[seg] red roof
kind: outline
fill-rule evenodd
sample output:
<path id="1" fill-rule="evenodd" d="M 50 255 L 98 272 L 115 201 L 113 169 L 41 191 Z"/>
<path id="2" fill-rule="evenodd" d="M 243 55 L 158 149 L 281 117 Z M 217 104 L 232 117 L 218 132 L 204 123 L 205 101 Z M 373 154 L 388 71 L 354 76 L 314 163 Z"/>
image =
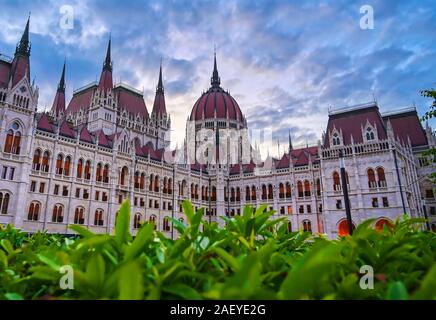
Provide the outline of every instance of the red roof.
<path id="1" fill-rule="evenodd" d="M 255 167 L 256 167 L 256 164 L 254 162 L 250 162 L 250 164 L 244 165 L 243 166 L 243 172 L 245 173 L 249 173 L 253 172 Z"/>
<path id="2" fill-rule="evenodd" d="M 143 156 L 146 157 L 150 156 L 151 159 L 161 161 L 163 157 L 164 151 L 164 149 L 154 150 L 153 146 L 151 142 L 149 142 L 145 145 L 141 147 L 137 146 L 136 146 L 135 150 L 137 155 Z"/>
<path id="3" fill-rule="evenodd" d="M 162 93 L 157 92 L 155 96 L 155 98 L 153 106 L 153 110 L 152 112 L 157 115 L 165 115 L 167 114 L 166 109 L 165 99 L 163 91 Z"/>
<path id="4" fill-rule="evenodd" d="M 113 88 L 112 72 L 104 69 L 101 74 L 100 80 L 98 85 L 99 89 L 105 91 L 112 90 Z"/>
<path id="5" fill-rule="evenodd" d="M 103 130 L 100 130 L 94 134 L 98 137 L 98 142 L 99 146 L 101 146 L 111 148 L 111 146 L 110 142 L 108 138 L 109 137 L 104 134 Z"/>
<path id="6" fill-rule="evenodd" d="M 230 170 L 230 174 L 239 174 L 240 172 L 240 166 L 241 168 L 240 164 L 235 164 L 237 165 L 233 165 Z"/>
<path id="7" fill-rule="evenodd" d="M 191 164 L 191 170 L 194 171 L 200 171 L 200 170 L 204 172 L 207 172 L 207 166 L 203 164 L 200 164 L 197 160 L 195 163 Z"/>
<path id="8" fill-rule="evenodd" d="M 44 113 L 43 112 L 38 120 L 37 127 L 37 129 L 49 132 L 54 133 L 54 128 L 52 124 L 50 122 L 48 116 Z"/>
<path id="9" fill-rule="evenodd" d="M 235 100 L 230 94 L 226 92 L 220 87 L 211 87 L 207 92 L 203 93 L 201 97 L 195 103 L 190 116 L 190 120 L 194 120 L 211 119 L 215 118 L 215 112 L 216 114 L 216 118 L 221 119 L 227 119 L 236 120 L 242 122 L 245 120 L 239 106 Z"/>
<path id="10" fill-rule="evenodd" d="M 12 75 L 11 73 L 12 79 L 12 87 L 13 87 L 22 79 L 27 76 L 27 79 L 30 79 L 30 65 L 29 58 L 21 55 L 17 55 L 19 56 L 15 56 L 14 60 L 13 60 L 11 69 Z"/>
<path id="11" fill-rule="evenodd" d="M 309 157 L 313 163 L 318 161 L 318 146 L 310 147 L 295 149 L 291 150 L 290 155 L 294 166 L 303 166 L 309 164 Z M 280 159 L 276 165 L 276 169 L 280 169 L 289 167 L 289 152 Z"/>
<path id="12" fill-rule="evenodd" d="M 69 104 L 67 109 L 67 113 L 75 113 L 79 111 L 81 109 L 88 109 L 91 104 L 91 100 L 94 92 L 96 88 L 96 85 L 92 85 L 92 86 L 74 94 Z"/>
<path id="13" fill-rule="evenodd" d="M 75 132 L 72 129 L 67 122 L 68 121 L 63 121 L 63 122 L 60 127 L 59 134 L 63 136 L 71 138 L 75 138 L 76 136 Z"/>
<path id="14" fill-rule="evenodd" d="M 395 138 L 399 137 L 406 144 L 409 136 L 411 143 L 412 147 L 426 145 L 428 145 L 427 137 L 425 131 L 422 126 L 417 114 L 416 110 L 409 110 L 409 111 L 387 115 L 382 117 L 385 123 L 389 120 L 392 126 L 394 133 Z"/>
<path id="15" fill-rule="evenodd" d="M 257 165 L 252 161 L 248 164 L 242 164 L 242 171 L 245 173 L 249 173 L 253 172 L 256 167 L 267 169 L 272 169 L 273 163 L 276 169 L 282 169 L 289 168 L 289 156 L 291 155 L 293 165 L 298 166 L 309 165 L 309 156 L 315 164 L 318 160 L 318 147 L 314 146 L 315 147 L 309 147 L 297 149 L 293 149 L 290 154 L 286 153 L 279 159 L 272 158 L 270 157 L 263 162 Z M 240 164 L 236 164 L 231 167 L 230 174 L 239 174 L 240 170 Z"/>
<path id="16" fill-rule="evenodd" d="M 119 107 L 135 115 L 139 114 L 141 116 L 147 119 L 149 118 L 149 116 L 147 108 L 142 95 L 132 91 L 122 86 L 117 86 L 114 90 L 116 96 L 118 100 Z"/>
<path id="17" fill-rule="evenodd" d="M 9 77 L 11 65 L 10 63 L 2 60 L 0 60 L 0 88 L 6 88 L 8 87 Z"/>
<path id="18" fill-rule="evenodd" d="M 276 163 L 276 168 L 279 169 L 289 168 L 290 162 L 289 158 L 289 154 L 284 154 L 280 160 Z"/>
<path id="19" fill-rule="evenodd" d="M 111 50 L 111 37 L 108 42 L 107 50 L 105 59 L 98 87 L 99 87 L 99 89 L 105 92 L 113 89 L 112 71 Z"/>
<path id="20" fill-rule="evenodd" d="M 63 113 L 65 113 L 65 92 L 63 91 L 58 90 L 56 93 L 55 98 L 53 102 L 52 108 L 51 110 L 55 112 L 56 115 L 58 115 L 62 112 Z"/>
<path id="21" fill-rule="evenodd" d="M 386 139 L 387 137 L 386 130 L 377 105 L 376 104 L 372 104 L 366 107 L 357 109 L 352 109 L 348 111 L 333 113 L 329 115 L 329 117 L 324 145 L 329 148 L 329 136 L 335 127 L 339 132 L 342 131 L 345 146 L 351 144 L 351 136 L 353 136 L 354 143 L 363 143 L 362 128 L 366 126 L 368 120 L 373 127 L 375 123 L 377 130 L 379 139 Z"/>
<path id="22" fill-rule="evenodd" d="M 81 141 L 93 144 L 94 143 L 93 140 L 92 136 L 88 130 L 86 126 L 84 126 L 80 132 L 80 139 Z"/>

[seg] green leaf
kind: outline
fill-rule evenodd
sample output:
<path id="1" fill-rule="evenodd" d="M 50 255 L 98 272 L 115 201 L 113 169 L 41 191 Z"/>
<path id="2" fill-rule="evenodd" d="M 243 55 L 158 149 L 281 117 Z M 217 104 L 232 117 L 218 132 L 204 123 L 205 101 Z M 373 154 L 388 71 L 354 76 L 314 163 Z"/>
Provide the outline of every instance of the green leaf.
<path id="1" fill-rule="evenodd" d="M 124 243 L 128 242 L 131 238 L 130 231 L 129 233 L 130 225 L 130 204 L 127 198 L 122 204 L 118 212 L 116 220 L 115 229 L 115 239 L 118 245 L 120 246 Z"/>
<path id="2" fill-rule="evenodd" d="M 147 244 L 148 241 L 152 239 L 154 229 L 154 225 L 152 224 L 146 224 L 140 228 L 134 240 L 130 246 L 126 247 L 124 260 L 126 261 L 135 258 L 141 254 Z"/>
<path id="3" fill-rule="evenodd" d="M 202 299 L 201 295 L 194 289 L 182 283 L 175 283 L 177 284 L 172 284 L 164 287 L 162 291 L 170 293 L 180 298 L 187 300 L 198 300 Z"/>
<path id="4" fill-rule="evenodd" d="M 388 289 L 387 299 L 390 300 L 408 300 L 408 294 L 407 289 L 404 284 L 404 283 L 400 281 L 395 281 L 397 282 L 390 283 Z"/>
<path id="5" fill-rule="evenodd" d="M 237 260 L 223 249 L 219 247 L 213 247 L 211 250 L 216 253 L 226 262 L 233 271 L 237 271 L 239 268 L 239 264 Z"/>
<path id="6" fill-rule="evenodd" d="M 4 252 L 1 249 L 0 252 L 0 269 L 6 268 L 8 265 L 8 259 Z"/>
<path id="7" fill-rule="evenodd" d="M 51 257 L 48 256 L 43 253 L 41 253 L 37 254 L 37 256 L 41 261 L 53 269 L 54 270 L 58 272 L 61 266 L 56 260 Z"/>
<path id="8" fill-rule="evenodd" d="M 60 274 L 59 272 L 48 266 L 34 266 L 36 267 L 32 267 L 29 271 L 30 271 L 32 275 L 32 278 L 51 281 L 58 280 L 59 280 Z"/>
<path id="9" fill-rule="evenodd" d="M 5 295 L 6 299 L 11 300 L 24 300 L 24 299 L 20 294 L 16 293 L 6 293 Z"/>
<path id="10" fill-rule="evenodd" d="M 8 255 L 12 255 L 14 252 L 13 246 L 12 245 L 8 239 L 2 239 L 0 242 L 1 247 L 5 250 Z"/>
<path id="11" fill-rule="evenodd" d="M 86 267 L 86 278 L 87 276 L 89 282 L 93 284 L 97 289 L 104 283 L 105 275 L 105 262 L 101 254 L 97 253 L 92 255 L 89 260 Z"/>
<path id="12" fill-rule="evenodd" d="M 187 229 L 186 225 L 177 219 L 171 217 L 169 218 L 173 226 L 180 234 L 184 234 L 185 230 Z"/>
<path id="13" fill-rule="evenodd" d="M 70 225 L 69 228 L 70 229 L 74 231 L 78 234 L 86 238 L 94 236 L 94 233 L 93 233 L 86 228 L 82 226 L 78 225 Z"/>
<path id="14" fill-rule="evenodd" d="M 192 204 L 188 200 L 184 200 L 182 203 L 183 211 L 185 214 L 189 223 L 192 224 L 193 219 L 194 215 L 194 210 Z"/>
<path id="15" fill-rule="evenodd" d="M 332 275 L 335 268 L 340 261 L 340 252 L 342 247 L 341 243 L 334 244 L 330 243 L 321 243 L 316 246 L 312 247 L 310 251 L 305 254 L 293 267 L 288 273 L 286 278 L 281 285 L 279 297 L 286 299 L 299 299 L 303 298 L 309 293 L 315 294 L 314 293 L 321 290 L 329 290 L 328 288 L 320 286 L 320 283 L 325 282 L 327 283 Z"/>
<path id="16" fill-rule="evenodd" d="M 424 299 L 428 300 L 432 300 L 436 299 L 436 264 L 432 264 L 434 265 L 432 267 L 423 280 L 420 287 L 415 293 L 413 296 L 413 299 L 424 300 Z"/>
<path id="17" fill-rule="evenodd" d="M 143 278 L 142 270 L 139 265 L 135 262 L 130 262 L 123 266 L 119 274 L 119 279 L 118 283 L 119 289 L 119 300 L 138 300 L 142 299 L 144 295 Z"/>

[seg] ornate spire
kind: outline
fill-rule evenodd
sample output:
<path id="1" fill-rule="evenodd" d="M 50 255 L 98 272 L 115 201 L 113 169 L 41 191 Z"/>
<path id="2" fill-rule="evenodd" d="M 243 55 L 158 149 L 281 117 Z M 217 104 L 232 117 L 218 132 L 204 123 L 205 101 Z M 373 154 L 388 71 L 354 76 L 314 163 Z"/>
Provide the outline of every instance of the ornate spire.
<path id="1" fill-rule="evenodd" d="M 164 89 L 162 77 L 162 59 L 161 59 L 158 84 L 156 88 L 155 100 L 154 101 L 153 107 L 152 116 L 156 117 L 160 117 L 165 115 L 167 114 L 166 110 L 166 106 L 164 94 Z"/>
<path id="2" fill-rule="evenodd" d="M 112 72 L 111 52 L 111 35 L 109 38 L 105 60 L 103 67 L 103 70 L 107 70 Z"/>
<path id="3" fill-rule="evenodd" d="M 25 29 L 23 33 L 20 41 L 17 45 L 15 53 L 15 55 L 20 54 L 25 56 L 29 56 L 30 54 L 30 50 L 29 33 L 30 13 L 26 24 Z"/>
<path id="4" fill-rule="evenodd" d="M 64 61 L 61 78 L 60 79 L 58 86 L 57 92 L 54 99 L 51 111 L 53 111 L 51 112 L 57 116 L 59 116 L 65 114 L 65 77 L 66 61 Z"/>
<path id="5" fill-rule="evenodd" d="M 109 39 L 105 60 L 102 71 L 99 83 L 99 89 L 105 91 L 112 90 L 113 88 L 112 70 L 111 53 L 111 37 L 109 37 Z"/>
<path id="6" fill-rule="evenodd" d="M 220 79 L 217 68 L 216 53 L 216 47 L 214 50 L 214 68 L 211 80 L 211 85 L 214 87 L 219 87 L 220 85 Z"/>
<path id="7" fill-rule="evenodd" d="M 64 61 L 63 68 L 60 80 L 58 86 L 58 92 L 60 91 L 65 92 L 65 76 L 66 62 L 66 58 Z"/>
<path id="8" fill-rule="evenodd" d="M 25 29 L 22 36 L 20 41 L 17 45 L 12 65 L 10 76 L 9 78 L 11 87 L 13 87 L 22 79 L 26 76 L 30 84 L 30 66 L 29 62 L 30 54 L 29 29 L 30 17 L 30 13 L 26 24 Z"/>
<path id="9" fill-rule="evenodd" d="M 162 78 L 162 58 L 161 58 L 159 74 L 159 78 L 157 87 L 156 92 L 157 93 L 162 93 L 163 95 L 164 91 L 164 90 Z"/>
<path id="10" fill-rule="evenodd" d="M 290 129 L 289 131 L 289 139 L 288 137 L 289 141 L 288 150 L 289 152 L 293 150 L 293 146 L 292 143 Z"/>

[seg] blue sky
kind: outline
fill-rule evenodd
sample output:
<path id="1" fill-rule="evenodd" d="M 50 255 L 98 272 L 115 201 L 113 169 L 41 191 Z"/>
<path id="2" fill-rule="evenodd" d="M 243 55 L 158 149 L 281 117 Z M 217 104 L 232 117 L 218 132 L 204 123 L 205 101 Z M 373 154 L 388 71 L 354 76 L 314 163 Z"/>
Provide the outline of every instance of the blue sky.
<path id="1" fill-rule="evenodd" d="M 213 63 L 213 48 L 216 43 L 221 85 L 235 97 L 246 116 L 251 128 L 272 128 L 275 139 L 280 139 L 284 147 L 290 129 L 295 144 L 316 143 L 327 126 L 328 109 L 372 101 L 375 95 L 382 112 L 415 105 L 422 115 L 431 101 L 419 96 L 419 90 L 436 86 L 436 12 L 432 0 L 398 1 L 394 0 L 378 1 L 168 1 L 84 1 L 79 0 L 51 1 L 0 1 L 0 53 L 12 55 L 23 29 L 29 11 L 31 11 L 31 72 L 40 88 L 40 110 L 51 105 L 64 58 L 67 58 L 67 100 L 71 97 L 73 90 L 99 78 L 109 34 L 111 32 L 115 82 L 121 81 L 144 91 L 147 108 L 151 111 L 158 74 L 159 62 L 163 56 L 167 109 L 171 114 L 175 141 L 182 141 L 186 118 L 196 100 L 209 86 Z M 361 16 L 360 7 L 367 4 L 374 8 L 374 30 L 362 30 L 359 24 Z M 59 27 L 61 16 L 60 7 L 66 4 L 74 8 L 74 29 L 66 30 Z"/>

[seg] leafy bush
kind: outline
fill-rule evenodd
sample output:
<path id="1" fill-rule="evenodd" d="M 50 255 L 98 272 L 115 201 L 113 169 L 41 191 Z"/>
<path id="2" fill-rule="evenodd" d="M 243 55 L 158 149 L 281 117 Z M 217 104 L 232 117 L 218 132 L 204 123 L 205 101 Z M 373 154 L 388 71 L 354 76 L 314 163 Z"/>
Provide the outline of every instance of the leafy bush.
<path id="1" fill-rule="evenodd" d="M 225 219 L 226 227 L 221 229 L 217 223 L 210 224 L 203 220 L 203 210 L 194 212 L 191 204 L 185 200 L 183 206 L 188 222 L 187 226 L 175 219 L 171 222 L 180 235 L 176 240 L 169 239 L 163 234 L 154 230 L 154 224 L 145 223 L 134 238 L 129 232 L 130 218 L 130 206 L 127 201 L 122 204 L 117 217 L 114 235 L 94 234 L 85 228 L 75 225 L 70 227 L 80 236 L 72 239 L 40 232 L 30 236 L 9 226 L 0 230 L 0 298 L 9 299 L 264 299 L 436 299 L 436 237 L 434 233 L 420 230 L 423 220 L 406 218 L 381 232 L 374 231 L 372 220 L 365 221 L 356 228 L 353 235 L 331 241 L 320 235 L 312 235 L 303 231 L 287 233 L 287 224 L 283 219 L 271 220 L 272 211 L 266 211 L 266 205 L 256 209 L 246 206 L 242 215 Z M 374 268 L 374 289 L 363 290 L 359 285 L 361 276 L 360 269 L 365 264 Z M 63 265 L 71 265 L 74 271 L 74 289 L 64 291 L 59 284 L 63 275 L 60 271 Z"/>

